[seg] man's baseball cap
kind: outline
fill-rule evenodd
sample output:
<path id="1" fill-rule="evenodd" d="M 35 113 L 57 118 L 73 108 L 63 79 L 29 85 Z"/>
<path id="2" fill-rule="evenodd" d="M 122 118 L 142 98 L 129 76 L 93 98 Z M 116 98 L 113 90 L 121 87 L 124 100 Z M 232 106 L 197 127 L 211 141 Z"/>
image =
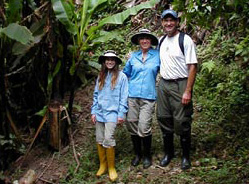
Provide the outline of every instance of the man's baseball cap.
<path id="1" fill-rule="evenodd" d="M 161 16 L 161 19 L 165 18 L 168 14 L 169 15 L 176 19 L 178 19 L 178 15 L 174 10 L 168 9 L 166 10 L 164 10 Z"/>

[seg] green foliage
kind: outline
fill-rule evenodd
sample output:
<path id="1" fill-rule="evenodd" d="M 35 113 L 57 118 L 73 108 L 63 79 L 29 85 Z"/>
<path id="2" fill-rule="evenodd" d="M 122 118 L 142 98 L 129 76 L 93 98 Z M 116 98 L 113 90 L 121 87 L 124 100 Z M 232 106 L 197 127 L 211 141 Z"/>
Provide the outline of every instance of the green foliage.
<path id="1" fill-rule="evenodd" d="M 248 80 L 249 76 L 248 55 L 248 37 L 246 34 L 230 37 L 229 32 L 225 32 L 218 29 L 212 33 L 208 40 L 208 44 L 198 47 L 198 56 L 202 64 L 196 80 L 195 91 L 197 104 L 203 108 L 202 117 L 206 121 L 213 121 L 219 124 L 229 132 L 233 130 L 241 135 L 246 132 L 247 128 L 245 130 L 238 132 L 240 126 L 234 127 L 233 123 L 237 121 L 237 125 L 243 124 L 244 119 L 248 119 L 248 115 L 247 111 L 249 106 Z"/>
<path id="2" fill-rule="evenodd" d="M 21 19 L 22 2 L 23 1 L 17 0 L 10 0 L 8 1 L 10 2 L 6 3 L 6 7 L 7 21 L 8 23 L 20 21 Z"/>
<path id="3" fill-rule="evenodd" d="M 52 89 L 53 81 L 55 77 L 58 73 L 61 67 L 61 60 L 59 60 L 56 65 L 54 69 L 54 71 L 49 72 L 48 77 L 47 87 L 48 99 L 50 102 L 50 98 L 52 93 Z M 50 67 L 52 68 L 51 65 Z"/>
<path id="4" fill-rule="evenodd" d="M 72 2 L 70 4 L 63 0 L 57 1 L 59 0 L 52 0 L 53 8 L 55 14 L 57 19 L 59 19 L 62 24 L 65 25 L 68 31 L 73 34 L 76 34 L 76 30 L 77 32 L 75 25 L 69 20 L 71 20 L 73 16 L 74 8 Z"/>
<path id="5" fill-rule="evenodd" d="M 116 169 L 118 173 L 118 179 L 117 183 L 131 183 L 131 182 L 139 184 L 150 183 L 170 183 L 174 184 L 181 183 L 198 183 L 202 184 L 211 183 L 221 184 L 232 183 L 245 183 L 249 180 L 247 174 L 249 170 L 248 163 L 249 153 L 248 149 L 242 146 L 235 148 L 231 145 L 224 149 L 225 142 L 231 142 L 231 140 L 226 138 L 215 123 L 209 123 L 193 122 L 195 123 L 193 139 L 194 143 L 192 144 L 198 148 L 195 153 L 192 149 L 191 154 L 192 166 L 191 170 L 183 172 L 180 170 L 181 154 L 181 148 L 178 141 L 175 140 L 176 156 L 167 168 L 159 168 L 157 167 L 159 160 L 163 155 L 161 131 L 154 117 L 153 122 L 153 140 L 152 147 L 153 165 L 148 169 L 142 169 L 142 163 L 136 167 L 131 167 L 130 162 L 134 155 L 129 133 L 127 131 L 126 127 L 118 127 L 115 134 L 117 145 L 115 148 L 116 165 Z M 77 165 L 66 159 L 64 160 L 71 164 L 67 177 L 59 183 L 111 183 L 108 179 L 108 174 L 105 174 L 98 179 L 95 175 L 98 169 L 99 163 L 94 134 L 95 130 L 89 131 L 88 132 L 84 140 L 84 145 L 78 145 L 77 151 L 80 156 L 80 161 L 81 165 L 77 173 L 73 173 Z M 210 145 L 211 141 L 213 145 L 212 149 L 205 149 L 205 145 Z M 178 140 L 178 135 L 174 138 Z"/>
<path id="6" fill-rule="evenodd" d="M 218 25 L 223 25 L 224 28 L 233 29 L 233 26 L 240 27 L 246 27 L 246 21 L 248 17 L 249 7 L 249 2 L 242 0 L 212 0 L 208 1 L 196 0 L 175 0 L 172 4 L 174 9 L 180 12 L 183 12 L 183 16 L 181 17 L 183 20 L 186 19 L 188 25 L 190 25 L 194 30 L 196 26 L 209 29 L 217 26 Z"/>
<path id="7" fill-rule="evenodd" d="M 140 4 L 136 6 L 130 8 L 120 13 L 118 13 L 112 16 L 108 17 L 105 18 L 98 23 L 99 26 L 102 26 L 106 24 L 123 24 L 124 20 L 126 20 L 129 16 L 134 15 L 136 15 L 140 10 L 144 9 L 148 9 L 154 7 L 158 0 L 150 0 L 150 1 L 143 3 Z"/>
<path id="8" fill-rule="evenodd" d="M 48 106 L 47 105 L 43 107 L 44 108 L 39 111 L 34 114 L 37 115 L 38 115 L 43 117 L 46 113 L 48 109 Z"/>
<path id="9" fill-rule="evenodd" d="M 131 153 L 132 149 L 129 136 L 125 129 L 118 130 L 117 134 L 116 159 L 116 166 L 121 182 L 127 183 L 131 182 L 142 183 L 241 183 L 248 183 L 248 175 L 249 171 L 248 162 L 249 157 L 248 146 L 248 138 L 249 82 L 248 55 L 249 50 L 248 21 L 249 13 L 248 2 L 241 0 L 213 0 L 209 1 L 193 0 L 186 1 L 176 0 L 173 3 L 174 10 L 183 11 L 182 19 L 186 19 L 187 26 L 206 28 L 210 36 L 204 40 L 203 45 L 198 45 L 198 56 L 200 67 L 195 86 L 195 107 L 198 112 L 197 117 L 199 121 L 193 123 L 193 145 L 195 149 L 191 158 L 194 166 L 190 172 L 181 172 L 177 171 L 180 161 L 180 145 L 176 144 L 176 159 L 172 160 L 173 167 L 166 168 L 166 172 L 156 167 L 144 171 L 141 166 L 135 169 L 130 168 Z M 50 61 L 39 62 L 37 67 L 34 58 L 40 49 L 42 57 L 47 56 L 48 49 L 45 42 L 34 48 L 35 53 L 31 53 L 33 58 L 23 57 L 35 44 L 23 46 L 20 41 L 26 44 L 33 41 L 32 35 L 35 43 L 39 43 L 43 40 L 48 40 L 48 45 L 53 47 L 52 53 L 57 53 L 46 58 L 52 57 L 54 62 L 49 63 L 49 70 L 44 80 L 34 79 L 40 86 L 44 88 L 43 80 L 49 84 L 43 89 L 45 93 L 51 91 L 54 78 L 58 74 L 63 63 L 63 50 L 68 48 L 71 55 L 66 59 L 73 58 L 68 64 L 72 66 L 70 72 L 74 74 L 77 62 L 81 62 L 83 59 L 90 62 L 79 65 L 83 68 L 80 72 L 90 72 L 89 67 L 98 69 L 97 59 L 103 50 L 112 49 L 116 50 L 122 58 L 135 47 L 125 41 L 131 33 L 132 28 L 126 18 L 145 8 L 144 4 L 127 10 L 120 8 L 114 0 L 110 1 L 85 0 L 83 7 L 74 5 L 71 0 L 64 0 L 58 1 L 52 0 L 53 9 L 56 17 L 65 27 L 69 34 L 70 45 L 62 46 L 61 40 L 57 41 L 55 45 L 51 36 L 53 30 L 59 38 L 63 37 L 60 27 L 56 24 L 46 24 L 51 17 L 40 14 L 41 19 L 36 22 L 32 22 L 29 30 L 23 26 L 15 26 L 13 30 L 6 31 L 7 27 L 1 30 L 2 34 L 16 41 L 12 50 L 18 57 L 10 67 L 11 71 L 19 66 L 22 60 L 27 61 L 27 73 L 37 73 L 31 69 L 36 67 L 42 70 L 42 66 Z M 73 173 L 77 164 L 68 159 L 71 165 L 66 177 L 59 183 L 87 183 L 108 182 L 106 176 L 96 179 L 95 174 L 98 168 L 98 158 L 95 145 L 95 138 L 93 133 L 87 135 L 84 146 L 77 146 L 77 151 L 80 155 L 81 165 L 77 173 Z M 153 126 L 153 141 L 152 148 L 154 165 L 158 164 L 158 160 L 162 155 L 162 146 L 161 133 L 159 127 Z M 21 1 L 12 0 L 7 3 L 7 20 L 14 22 L 20 20 L 20 13 L 22 9 Z M 22 151 L 12 136 L 10 140 L 5 140 L 1 138 L 0 145 L 5 147 L 5 151 L 15 149 Z M 25 40 L 19 34 L 12 34 L 16 29 L 25 30 Z M 155 178 L 151 170 L 155 172 L 162 172 L 161 177 Z M 44 109 L 36 113 L 43 116 L 48 107 L 44 105 Z M 90 57 L 85 52 L 94 51 L 94 56 Z M 34 1 L 30 0 L 29 6 L 34 7 Z M 149 2 L 145 7 L 149 8 L 153 6 Z M 125 24 L 117 27 L 110 24 Z M 50 31 L 43 29 L 52 26 Z M 142 172 L 142 178 L 136 178 Z M 82 77 L 82 82 L 87 78 Z M 148 29 L 152 25 L 146 25 Z M 15 8 L 13 3 L 17 3 Z M 54 23 L 57 21 L 50 19 Z"/>
<path id="10" fill-rule="evenodd" d="M 16 159 L 20 154 L 24 154 L 25 149 L 24 145 L 20 143 L 16 137 L 12 134 L 9 134 L 9 138 L 7 140 L 5 136 L 0 135 L 0 153 L 1 151 L 0 158 L 0 170 L 6 169 L 6 165 L 7 165 L 12 162 L 12 159 Z M 1 173 L 0 175 L 1 177 Z"/>
<path id="11" fill-rule="evenodd" d="M 121 37 L 116 37 L 117 33 L 110 33 L 102 30 L 103 26 L 108 24 L 122 24 L 130 15 L 134 15 L 138 13 L 141 9 L 152 8 L 156 4 L 158 0 L 151 0 L 147 2 L 140 4 L 122 12 L 111 15 L 104 18 L 103 17 L 95 23 L 96 22 L 92 22 L 93 15 L 96 14 L 106 6 L 110 5 L 108 0 L 101 0 L 97 1 L 93 0 L 84 0 L 82 6 L 76 7 L 75 5 L 75 11 L 66 7 L 74 7 L 73 2 L 71 1 L 59 0 L 57 1 L 53 0 L 52 4 L 56 18 L 65 26 L 71 37 L 73 41 L 73 46 L 70 47 L 71 54 L 72 60 L 70 70 L 70 74 L 74 76 L 73 79 L 78 73 L 79 68 L 83 66 L 79 77 L 83 83 L 87 83 L 86 77 L 87 65 L 85 65 L 87 52 L 93 49 L 94 44 L 98 44 L 101 42 L 106 42 L 113 39 L 119 38 Z M 71 113 L 72 109 L 74 91 L 75 79 L 71 90 L 69 105 L 69 113 Z M 74 31 L 71 30 L 76 30 L 76 34 Z M 79 64 L 82 62 L 83 60 L 83 64 Z"/>
<path id="12" fill-rule="evenodd" d="M 2 33 L 3 34 L 4 34 L 10 38 L 19 42 L 25 45 L 32 43 L 34 41 L 34 37 L 33 37 L 31 32 L 24 26 L 20 26 L 19 24 L 15 23 L 11 23 L 6 27 L 2 29 L 0 29 L 0 37 Z"/>
<path id="13" fill-rule="evenodd" d="M 208 61 L 202 64 L 201 72 L 204 72 L 202 71 L 207 70 L 208 73 L 213 72 L 211 71 L 215 69 L 215 62 L 213 60 L 209 60 L 211 61 Z"/>
<path id="14" fill-rule="evenodd" d="M 113 39 L 114 38 L 120 42 L 124 42 L 124 40 L 120 33 L 120 31 L 116 31 L 118 30 L 110 32 L 104 31 L 100 31 L 99 33 L 99 37 L 93 40 L 93 42 L 94 44 L 99 43 L 104 43 Z"/>
<path id="15" fill-rule="evenodd" d="M 62 0 L 60 1 L 52 1 L 55 14 L 58 20 L 64 24 L 69 32 L 75 34 L 70 30 L 75 29 L 77 33 L 77 37 L 75 38 L 73 54 L 77 60 L 76 63 L 83 57 L 81 50 L 86 51 L 90 49 L 95 44 L 103 43 L 109 41 L 113 39 L 117 39 L 122 41 L 121 37 L 117 37 L 118 33 L 117 31 L 111 32 L 107 32 L 100 29 L 105 25 L 114 24 L 122 24 L 129 16 L 137 14 L 140 10 L 148 8 L 152 8 L 157 2 L 157 0 L 151 0 L 148 2 L 142 3 L 138 5 L 128 9 L 122 12 L 114 14 L 115 15 L 110 15 L 97 21 L 97 25 L 95 24 L 91 25 L 93 15 L 98 13 L 104 6 L 110 5 L 109 1 L 105 0 L 97 1 L 93 1 L 85 0 L 82 9 L 78 9 L 77 11 L 73 12 L 69 8 L 64 8 L 67 3 L 67 7 L 72 6 L 72 3 Z M 73 16 L 67 16 L 73 14 Z M 92 42 L 91 46 L 89 44 Z"/>
<path id="16" fill-rule="evenodd" d="M 17 150 L 21 152 L 22 153 L 24 153 L 24 147 L 22 144 L 21 147 L 19 143 L 18 145 L 18 141 L 17 141 L 15 136 L 12 134 L 11 133 L 9 139 L 6 140 L 1 134 L 0 137 L 0 146 L 5 147 L 6 147 L 6 150 Z M 16 149 L 17 148 L 19 149 Z"/>
<path id="17" fill-rule="evenodd" d="M 241 37 L 240 39 L 241 41 L 237 44 L 235 44 L 235 56 L 242 57 L 243 57 L 243 61 L 242 62 L 246 64 L 248 64 L 249 58 L 249 36 L 245 36 L 247 37 Z M 248 28 L 246 32 L 248 33 L 249 32 Z"/>

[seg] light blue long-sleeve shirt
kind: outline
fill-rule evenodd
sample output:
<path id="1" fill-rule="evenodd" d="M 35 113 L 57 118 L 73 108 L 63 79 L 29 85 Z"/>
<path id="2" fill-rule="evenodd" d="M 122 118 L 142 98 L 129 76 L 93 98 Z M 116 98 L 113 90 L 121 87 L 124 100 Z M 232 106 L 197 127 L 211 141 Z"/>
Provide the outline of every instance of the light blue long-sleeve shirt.
<path id="1" fill-rule="evenodd" d="M 142 52 L 141 50 L 133 52 L 127 62 L 123 70 L 123 71 L 127 76 L 129 80 L 129 97 L 134 98 L 141 98 L 151 100 L 155 100 L 156 98 L 156 77 L 158 73 L 160 66 L 160 62 L 159 51 L 151 48 L 148 52 L 147 55 L 145 62 L 142 61 Z"/>
<path id="2" fill-rule="evenodd" d="M 128 101 L 127 103 L 128 95 L 128 80 L 125 74 L 121 71 L 120 70 L 119 75 L 115 87 L 112 91 L 111 86 L 111 80 L 112 74 L 108 73 L 106 77 L 104 86 L 103 87 L 100 91 L 98 85 L 99 87 L 98 79 L 97 79 L 94 92 L 93 95 L 93 104 L 91 108 L 91 114 L 95 114 L 96 116 L 96 120 L 99 122 L 113 122 L 117 123 L 117 119 L 120 118 L 124 118 L 125 113 L 128 111 Z"/>

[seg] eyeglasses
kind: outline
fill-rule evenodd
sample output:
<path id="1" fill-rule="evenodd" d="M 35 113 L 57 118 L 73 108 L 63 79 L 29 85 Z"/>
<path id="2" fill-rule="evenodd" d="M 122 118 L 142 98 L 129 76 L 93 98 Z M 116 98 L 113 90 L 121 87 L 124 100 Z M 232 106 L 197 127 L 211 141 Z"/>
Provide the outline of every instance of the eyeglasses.
<path id="1" fill-rule="evenodd" d="M 116 52 L 113 50 L 108 50 L 104 52 L 104 54 L 111 53 L 116 55 Z"/>

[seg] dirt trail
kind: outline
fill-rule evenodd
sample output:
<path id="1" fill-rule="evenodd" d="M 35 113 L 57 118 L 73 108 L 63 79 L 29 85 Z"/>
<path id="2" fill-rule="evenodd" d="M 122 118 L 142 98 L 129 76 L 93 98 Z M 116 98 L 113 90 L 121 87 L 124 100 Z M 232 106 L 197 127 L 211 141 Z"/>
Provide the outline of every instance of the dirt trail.
<path id="1" fill-rule="evenodd" d="M 158 144 L 161 145 L 161 133 L 156 122 L 153 127 L 153 141 L 154 141 L 152 150 L 153 158 L 153 165 L 148 169 L 144 170 L 141 165 L 135 168 L 130 166 L 130 160 L 133 154 L 129 136 L 124 126 L 118 130 L 119 136 L 117 136 L 117 142 L 119 142 L 116 148 L 117 166 L 119 174 L 119 183 L 136 184 L 133 181 L 139 180 L 139 183 L 143 182 L 148 183 L 171 183 L 171 177 L 178 175 L 183 171 L 180 170 L 179 153 L 177 153 L 177 159 L 173 160 L 171 164 L 167 168 L 162 168 L 158 165 L 159 161 L 158 160 L 163 157 L 161 147 L 162 146 L 154 146 Z M 33 169 L 38 177 L 35 183 L 38 184 L 47 184 L 51 183 L 55 184 L 59 183 L 62 179 L 68 178 L 70 180 L 70 175 L 77 166 L 76 164 L 72 166 L 72 164 L 76 163 L 75 158 L 73 153 L 73 149 L 71 145 L 64 146 L 60 152 L 54 152 L 48 149 L 47 144 L 44 140 L 38 140 L 36 142 L 21 168 L 18 168 L 19 160 L 14 164 L 7 175 L 6 183 L 9 184 L 16 180 L 20 179 L 27 171 L 29 169 Z M 90 110 L 92 103 L 92 97 L 94 86 L 94 81 L 92 84 L 83 89 L 77 90 L 75 97 L 74 105 L 81 107 L 80 110 L 75 108 L 73 113 L 74 123 L 72 127 L 72 132 L 76 153 L 79 159 L 87 148 L 88 149 L 89 143 L 93 137 L 94 127 L 90 122 Z M 105 176 L 99 179 L 94 183 L 108 183 L 109 180 L 106 174 Z M 95 178 L 95 169 L 94 172 L 90 174 L 91 179 Z M 199 184 L 203 183 L 197 180 Z M 83 168 L 83 165 L 79 166 Z M 97 167 L 95 164 L 93 167 Z"/>
<path id="2" fill-rule="evenodd" d="M 18 159 L 5 174 L 6 178 L 4 183 L 13 183 L 13 181 L 19 179 L 30 169 L 34 170 L 38 177 L 35 183 L 39 184 L 52 183 L 58 183 L 61 178 L 65 178 L 67 175 L 68 169 L 72 162 L 75 162 L 75 158 L 73 154 L 73 150 L 72 146 L 67 145 L 63 147 L 60 152 L 56 152 L 49 150 L 45 139 L 39 137 L 35 142 L 35 143 L 22 165 L 20 166 L 23 156 Z M 84 144 L 85 136 L 87 136 L 87 130 L 93 128 L 89 122 L 90 114 L 90 108 L 92 104 L 92 96 L 94 85 L 92 84 L 82 89 L 78 89 L 75 95 L 74 105 L 81 107 L 80 112 L 78 109 L 74 109 L 73 116 L 74 123 L 72 127 L 72 132 L 74 143 L 76 148 L 80 145 Z M 89 128 L 83 128 L 84 125 L 89 125 Z M 72 160 L 68 164 L 69 160 Z M 67 160 L 67 162 L 64 161 Z"/>

